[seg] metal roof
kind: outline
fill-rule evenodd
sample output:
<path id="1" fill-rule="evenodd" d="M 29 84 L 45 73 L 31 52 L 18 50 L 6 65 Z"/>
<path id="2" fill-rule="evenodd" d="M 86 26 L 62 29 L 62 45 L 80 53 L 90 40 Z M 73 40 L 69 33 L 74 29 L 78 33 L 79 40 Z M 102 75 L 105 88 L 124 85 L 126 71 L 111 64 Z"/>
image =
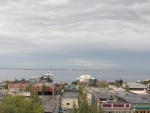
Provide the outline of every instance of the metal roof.
<path id="1" fill-rule="evenodd" d="M 127 83 L 130 88 L 147 88 L 147 86 L 143 84 L 137 83 Z"/>
<path id="2" fill-rule="evenodd" d="M 112 94 L 113 92 L 116 96 L 121 98 L 127 101 L 127 102 L 134 103 L 148 104 L 150 104 L 150 94 L 144 95 L 139 95 L 135 94 L 125 91 L 112 91 Z"/>
<path id="3" fill-rule="evenodd" d="M 62 98 L 77 98 L 78 96 L 78 92 L 76 91 L 65 91 L 64 93 L 63 91 Z"/>
<path id="4" fill-rule="evenodd" d="M 42 99 L 42 104 L 44 108 L 44 112 L 52 112 L 53 110 L 54 105 L 55 107 L 56 97 L 57 96 L 52 97 L 54 96 L 43 96 Z"/>

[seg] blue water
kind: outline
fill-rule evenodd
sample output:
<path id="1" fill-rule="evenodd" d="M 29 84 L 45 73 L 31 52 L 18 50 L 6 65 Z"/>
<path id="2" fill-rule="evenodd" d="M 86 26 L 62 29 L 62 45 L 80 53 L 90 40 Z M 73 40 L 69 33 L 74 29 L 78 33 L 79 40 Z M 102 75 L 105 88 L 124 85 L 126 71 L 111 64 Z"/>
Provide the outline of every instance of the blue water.
<path id="1" fill-rule="evenodd" d="M 94 77 L 95 77 L 100 80 L 113 81 L 121 79 L 126 82 L 137 82 L 135 81 L 140 80 L 142 81 L 146 79 L 150 79 L 150 70 L 129 70 L 111 71 L 104 70 L 102 71 L 75 71 L 69 70 L 71 71 L 56 70 L 52 70 L 50 71 L 54 76 L 54 83 L 58 83 L 62 82 L 62 83 L 66 82 L 70 83 L 75 80 L 76 80 L 76 78 L 84 74 L 90 75 Z M 14 80 L 15 78 L 19 80 L 23 78 L 28 79 L 34 77 L 42 76 L 42 75 L 47 73 L 49 71 L 47 70 L 23 70 L 5 69 L 0 69 L 0 81 L 7 80 Z"/>

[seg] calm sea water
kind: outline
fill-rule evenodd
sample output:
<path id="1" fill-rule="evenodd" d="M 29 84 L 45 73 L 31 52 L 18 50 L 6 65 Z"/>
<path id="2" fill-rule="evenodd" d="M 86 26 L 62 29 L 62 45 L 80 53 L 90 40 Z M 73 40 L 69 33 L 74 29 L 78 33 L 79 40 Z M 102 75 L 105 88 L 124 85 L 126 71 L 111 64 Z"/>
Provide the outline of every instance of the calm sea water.
<path id="1" fill-rule="evenodd" d="M 105 71 L 107 70 L 99 71 L 75 71 L 69 70 L 71 71 L 56 70 L 52 70 L 50 71 L 54 76 L 54 83 L 67 82 L 71 83 L 72 81 L 76 80 L 76 78 L 80 76 L 85 74 L 86 75 L 90 75 L 94 77 L 95 77 L 100 80 L 113 81 L 121 79 L 126 82 L 134 82 L 138 80 L 140 80 L 142 81 L 146 79 L 150 79 L 150 70 L 130 70 L 112 71 Z M 47 70 L 23 70 L 5 69 L 0 69 L 0 81 L 7 80 L 14 80 L 15 78 L 19 80 L 23 78 L 27 79 L 35 77 L 42 76 L 42 75 L 47 73 L 49 71 Z"/>

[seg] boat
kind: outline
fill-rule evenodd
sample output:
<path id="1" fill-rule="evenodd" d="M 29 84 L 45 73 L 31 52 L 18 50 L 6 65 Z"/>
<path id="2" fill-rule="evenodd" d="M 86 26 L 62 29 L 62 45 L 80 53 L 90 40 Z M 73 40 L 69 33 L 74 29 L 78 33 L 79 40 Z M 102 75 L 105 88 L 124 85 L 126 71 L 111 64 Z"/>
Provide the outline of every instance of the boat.
<path id="1" fill-rule="evenodd" d="M 44 74 L 40 79 L 41 82 L 45 82 L 52 83 L 54 79 L 52 74 L 48 71 L 48 73 Z"/>

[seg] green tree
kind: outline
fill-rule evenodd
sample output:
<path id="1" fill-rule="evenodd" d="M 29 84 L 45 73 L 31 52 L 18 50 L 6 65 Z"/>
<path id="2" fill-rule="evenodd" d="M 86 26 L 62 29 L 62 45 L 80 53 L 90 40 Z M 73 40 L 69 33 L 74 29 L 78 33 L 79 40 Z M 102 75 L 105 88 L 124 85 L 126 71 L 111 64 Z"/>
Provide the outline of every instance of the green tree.
<path id="1" fill-rule="evenodd" d="M 10 95 L 6 97 L 1 101 L 0 105 L 0 109 L 1 113 L 44 113 L 44 110 L 42 106 L 39 102 L 34 101 L 29 98 L 30 99 L 27 99 L 22 96 L 10 96 Z"/>
<path id="2" fill-rule="evenodd" d="M 144 81 L 144 84 L 146 84 L 150 83 L 150 80 L 146 80 L 148 81 Z"/>
<path id="3" fill-rule="evenodd" d="M 68 83 L 65 83 L 65 85 L 68 85 Z"/>
<path id="4" fill-rule="evenodd" d="M 32 89 L 32 85 L 27 85 L 25 91 L 31 92 L 30 93 L 30 97 L 29 98 L 34 101 L 37 102 L 41 102 L 41 101 L 38 96 L 38 92 L 37 92 Z"/>
<path id="5" fill-rule="evenodd" d="M 97 103 L 90 105 L 88 103 L 87 97 L 87 93 L 86 92 L 82 86 L 79 86 L 78 91 L 79 91 L 78 96 L 78 104 L 77 106 L 74 102 L 73 108 L 75 109 L 73 109 L 74 113 L 101 113 L 102 110 L 97 106 Z"/>
<path id="6" fill-rule="evenodd" d="M 38 97 L 38 93 L 36 91 L 30 90 L 30 97 L 29 98 L 34 102 L 41 103 L 41 99 Z"/>
<path id="7" fill-rule="evenodd" d="M 72 81 L 72 85 L 77 85 L 78 83 L 78 81 Z"/>
<path id="8" fill-rule="evenodd" d="M 8 88 L 9 81 L 6 81 L 5 89 L 9 89 Z"/>
<path id="9" fill-rule="evenodd" d="M 130 88 L 129 88 L 128 84 L 125 84 L 125 90 L 128 91 L 129 91 Z"/>
<path id="10" fill-rule="evenodd" d="M 32 85 L 30 83 L 28 86 L 27 84 L 25 91 L 30 91 L 28 92 L 32 91 Z"/>
<path id="11" fill-rule="evenodd" d="M 18 82 L 19 81 L 16 77 L 15 80 L 15 82 Z"/>
<path id="12" fill-rule="evenodd" d="M 124 85 L 123 84 L 123 80 L 121 78 L 119 81 L 120 86 Z"/>
<path id="13" fill-rule="evenodd" d="M 115 86 L 119 87 L 119 80 L 116 80 L 115 82 Z"/>
<path id="14" fill-rule="evenodd" d="M 123 82 L 123 80 L 121 78 L 120 80 L 116 80 L 115 83 L 115 85 L 119 87 L 122 86 Z"/>
<path id="15" fill-rule="evenodd" d="M 26 81 L 25 78 L 23 78 L 19 81 L 24 82 Z"/>
<path id="16" fill-rule="evenodd" d="M 61 85 L 59 88 L 59 93 L 61 94 L 64 89 Z"/>
<path id="17" fill-rule="evenodd" d="M 46 87 L 45 83 L 43 83 L 41 92 L 42 94 L 43 95 L 44 95 L 46 91 Z"/>
<path id="18" fill-rule="evenodd" d="M 115 85 L 115 82 L 109 82 L 108 85 Z"/>
<path id="19" fill-rule="evenodd" d="M 106 83 L 102 83 L 101 82 L 100 87 L 105 88 L 107 87 L 107 84 Z"/>

